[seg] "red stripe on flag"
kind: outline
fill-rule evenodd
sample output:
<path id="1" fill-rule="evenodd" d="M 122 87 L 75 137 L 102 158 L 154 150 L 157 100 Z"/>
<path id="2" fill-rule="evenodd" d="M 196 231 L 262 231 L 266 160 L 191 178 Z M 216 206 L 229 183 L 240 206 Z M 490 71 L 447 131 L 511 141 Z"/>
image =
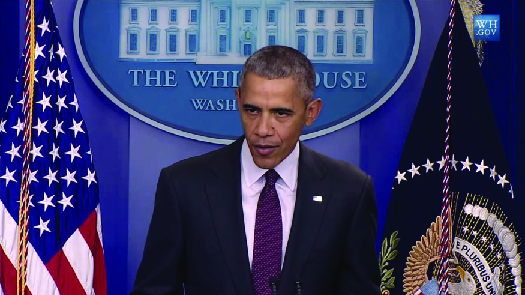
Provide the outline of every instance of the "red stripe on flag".
<path id="1" fill-rule="evenodd" d="M 17 278 L 17 273 L 16 268 L 12 265 L 10 260 L 6 255 L 2 247 L 0 247 L 0 284 L 3 291 L 5 295 L 16 295 L 17 291 L 16 283 L 17 281 L 16 276 Z M 26 285 L 26 294 L 31 295 L 31 292 Z"/>
<path id="2" fill-rule="evenodd" d="M 94 245 L 95 237 L 98 241 L 97 226 L 97 214 L 96 210 L 93 210 L 93 211 L 86 220 L 79 228 L 80 233 L 81 233 L 88 245 L 93 255 L 94 257 L 95 255 L 95 250 Z"/>
<path id="3" fill-rule="evenodd" d="M 94 289 L 96 295 L 107 295 L 107 281 L 105 263 L 103 249 L 97 234 L 96 236 L 94 258 L 95 262 L 94 275 Z"/>
<path id="4" fill-rule="evenodd" d="M 79 228 L 80 232 L 86 241 L 90 249 L 94 259 L 94 271 L 93 286 L 96 295 L 107 295 L 107 286 L 106 275 L 105 262 L 104 258 L 102 245 L 99 238 L 97 230 L 97 214 L 96 209 Z"/>
<path id="5" fill-rule="evenodd" d="M 2 287 L 5 294 L 6 295 L 16 294 L 17 289 L 16 288 L 16 284 L 17 280 L 16 278 L 17 274 L 16 269 L 11 263 L 10 259 L 6 255 L 2 247 L 0 247 L 0 283 Z"/>
<path id="6" fill-rule="evenodd" d="M 85 295 L 86 293 L 69 262 L 62 249 L 46 264 L 46 266 L 55 282 L 60 293 L 61 294 L 66 294 Z"/>

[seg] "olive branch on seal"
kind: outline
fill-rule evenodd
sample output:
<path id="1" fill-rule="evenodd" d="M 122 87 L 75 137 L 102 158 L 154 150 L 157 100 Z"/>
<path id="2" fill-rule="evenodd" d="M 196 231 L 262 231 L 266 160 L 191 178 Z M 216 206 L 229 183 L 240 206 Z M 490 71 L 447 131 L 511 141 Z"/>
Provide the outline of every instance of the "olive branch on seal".
<path id="1" fill-rule="evenodd" d="M 389 291 L 386 289 L 390 289 L 394 288 L 394 282 L 395 278 L 396 277 L 392 276 L 394 269 L 385 269 L 389 265 L 388 261 L 393 260 L 397 256 L 398 252 L 395 248 L 399 245 L 400 238 L 397 239 L 398 231 L 394 231 L 391 235 L 389 240 L 386 238 L 383 240 L 380 254 L 379 263 L 382 278 L 380 288 L 382 294 L 389 294 Z"/>

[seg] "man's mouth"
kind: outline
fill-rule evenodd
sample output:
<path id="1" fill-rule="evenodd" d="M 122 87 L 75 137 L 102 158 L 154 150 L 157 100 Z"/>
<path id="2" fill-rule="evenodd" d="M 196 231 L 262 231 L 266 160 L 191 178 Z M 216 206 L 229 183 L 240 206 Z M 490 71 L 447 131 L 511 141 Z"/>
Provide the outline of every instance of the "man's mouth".
<path id="1" fill-rule="evenodd" d="M 254 148 L 258 154 L 262 156 L 266 156 L 272 153 L 277 147 L 278 146 L 270 145 L 253 145 Z"/>

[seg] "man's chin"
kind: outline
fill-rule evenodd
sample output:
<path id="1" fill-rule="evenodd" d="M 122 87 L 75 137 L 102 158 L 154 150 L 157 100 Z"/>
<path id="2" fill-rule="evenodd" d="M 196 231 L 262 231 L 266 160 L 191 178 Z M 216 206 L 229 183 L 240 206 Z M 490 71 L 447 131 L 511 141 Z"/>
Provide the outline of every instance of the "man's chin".
<path id="1" fill-rule="evenodd" d="M 258 158 L 253 158 L 254 162 L 259 168 L 264 169 L 271 169 L 275 168 L 278 164 L 278 161 L 272 158 L 273 159 L 266 158 L 268 159 Z"/>

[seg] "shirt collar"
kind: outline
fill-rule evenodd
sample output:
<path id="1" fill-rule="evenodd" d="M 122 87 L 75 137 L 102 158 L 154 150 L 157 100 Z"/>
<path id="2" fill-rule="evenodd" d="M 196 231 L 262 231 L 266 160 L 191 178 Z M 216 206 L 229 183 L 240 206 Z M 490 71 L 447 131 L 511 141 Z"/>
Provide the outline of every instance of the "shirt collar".
<path id="1" fill-rule="evenodd" d="M 282 162 L 277 165 L 274 169 L 290 190 L 294 191 L 297 184 L 297 180 L 299 156 L 299 143 L 297 142 L 294 149 Z M 250 187 L 264 175 L 268 169 L 263 169 L 257 166 L 254 162 L 249 149 L 246 139 L 245 139 L 242 146 L 241 153 L 241 167 L 247 187 Z"/>

